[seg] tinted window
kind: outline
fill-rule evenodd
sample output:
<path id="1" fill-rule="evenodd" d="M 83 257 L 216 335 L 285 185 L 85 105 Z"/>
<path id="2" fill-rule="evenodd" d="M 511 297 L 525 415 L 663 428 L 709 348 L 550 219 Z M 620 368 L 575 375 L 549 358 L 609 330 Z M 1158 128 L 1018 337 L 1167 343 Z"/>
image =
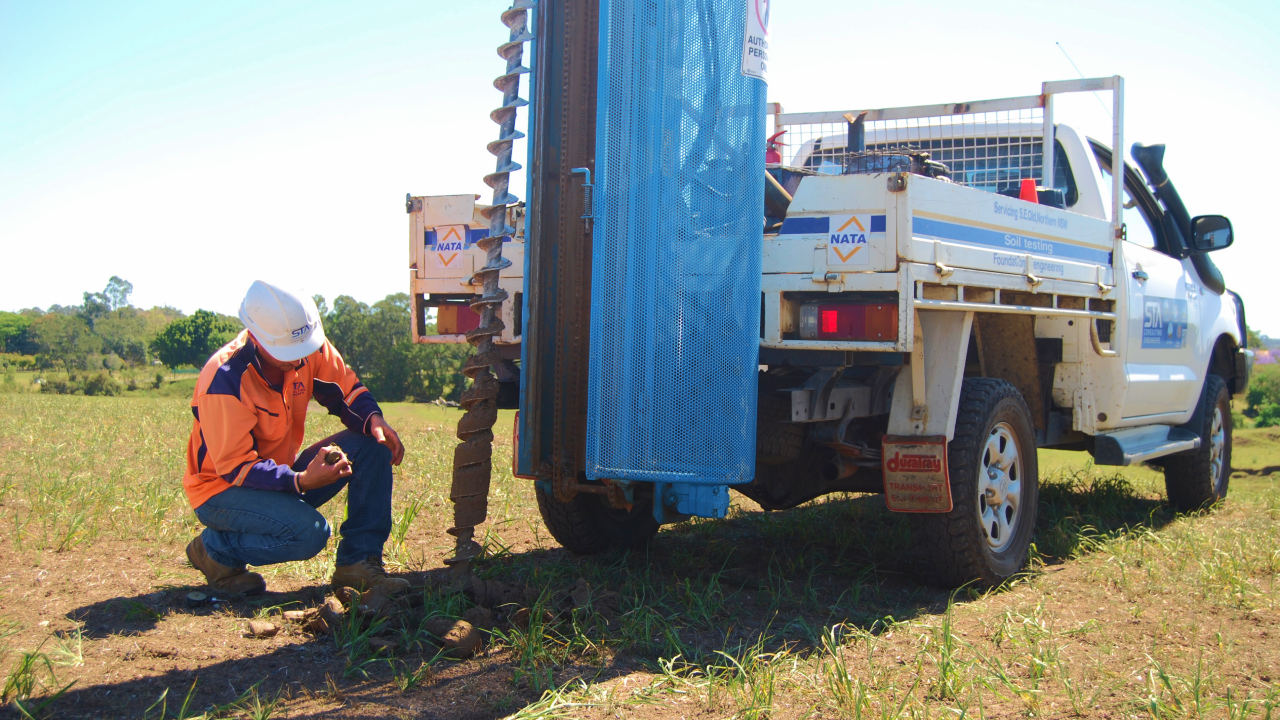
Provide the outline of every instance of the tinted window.
<path id="1" fill-rule="evenodd" d="M 1054 167 L 1054 178 L 1053 187 L 1064 191 L 1065 205 L 1069 207 L 1074 206 L 1080 197 L 1070 164 L 1062 144 L 1055 140 Z"/>
<path id="2" fill-rule="evenodd" d="M 1154 224 L 1147 217 L 1130 194 L 1130 188 L 1126 185 L 1123 195 L 1124 208 L 1122 212 L 1122 218 L 1126 227 L 1126 240 L 1139 246 L 1147 248 L 1158 249 Z M 1109 205 L 1111 196 L 1111 167 L 1099 161 L 1099 165 L 1102 170 L 1104 183 L 1103 192 L 1104 201 Z"/>

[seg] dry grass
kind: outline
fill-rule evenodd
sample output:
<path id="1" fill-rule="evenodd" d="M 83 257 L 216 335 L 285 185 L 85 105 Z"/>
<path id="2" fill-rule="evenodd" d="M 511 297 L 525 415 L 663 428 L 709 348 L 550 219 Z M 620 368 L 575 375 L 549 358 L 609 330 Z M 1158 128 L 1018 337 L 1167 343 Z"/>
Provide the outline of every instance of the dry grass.
<path id="1" fill-rule="evenodd" d="M 0 665 L 15 689 L 39 703 L 73 680 L 76 684 L 50 707 L 71 715 L 79 707 L 107 707 L 122 717 L 174 717 L 193 686 L 187 716 L 259 717 L 328 714 L 340 716 L 565 717 L 921 718 L 926 717 L 1280 717 L 1280 642 L 1280 492 L 1271 474 L 1280 464 L 1280 431 L 1241 432 L 1231 499 L 1221 509 L 1178 517 L 1163 506 L 1160 472 L 1141 467 L 1118 473 L 1091 468 L 1079 453 L 1041 452 L 1045 477 L 1032 571 L 996 591 L 947 593 L 912 578 L 909 528 L 875 496 L 831 497 L 788 512 L 766 513 L 739 497 L 728 521 L 694 521 L 665 529 L 646 552 L 579 559 L 562 552 L 540 525 L 530 484 L 509 476 L 509 445 L 498 448 L 482 575 L 541 590 L 543 604 L 580 579 L 622 595 L 617 614 L 579 611 L 522 628 L 499 622 L 484 657 L 461 663 L 438 661 L 417 651 L 375 657 L 353 636 L 346 644 L 294 634 L 256 645 L 239 638 L 240 617 L 272 612 L 265 604 L 197 616 L 150 599 L 200 581 L 180 560 L 181 546 L 199 529 L 179 488 L 191 415 L 181 400 L 0 395 L 0 550 L 9 570 L 0 581 Z M 421 406 L 390 406 L 387 414 L 405 437 L 409 452 L 398 476 L 388 560 L 420 581 L 448 555 L 448 485 L 456 411 Z M 309 562 L 266 568 L 270 585 L 287 590 L 283 601 L 305 603 L 333 565 L 330 549 Z M 312 652 L 312 673 L 296 682 L 275 679 L 276 653 Z M 442 615 L 459 615 L 472 604 L 466 597 L 428 590 L 426 601 Z M 338 430 L 335 420 L 316 416 L 312 438 Z M 182 648 L 177 660 L 140 665 L 142 657 L 165 658 L 167 644 Z M 247 666 L 262 667 L 268 678 L 227 675 Z M 335 502 L 324 510 L 339 525 L 344 507 Z M 132 698 L 96 706 L 112 690 Z M 497 429 L 509 433 L 511 417 L 505 412 Z"/>

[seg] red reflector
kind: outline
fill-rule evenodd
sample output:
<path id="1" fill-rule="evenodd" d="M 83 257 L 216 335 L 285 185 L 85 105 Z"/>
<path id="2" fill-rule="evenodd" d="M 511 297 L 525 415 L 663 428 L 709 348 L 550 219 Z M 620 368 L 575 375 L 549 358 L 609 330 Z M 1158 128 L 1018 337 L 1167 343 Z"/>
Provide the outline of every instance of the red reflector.
<path id="1" fill-rule="evenodd" d="M 821 320 L 818 334 L 820 339 L 830 340 L 877 341 L 896 341 L 898 324 L 897 305 L 889 302 L 869 305 L 829 305 L 819 306 L 819 313 Z"/>
<path id="2" fill-rule="evenodd" d="M 820 333 L 825 334 L 838 332 L 838 309 L 824 309 L 820 310 L 821 323 L 820 326 Z"/>
<path id="3" fill-rule="evenodd" d="M 868 340 L 896 340 L 898 335 L 898 317 L 897 306 L 893 304 L 866 305 L 866 335 Z"/>
<path id="4" fill-rule="evenodd" d="M 437 308 L 437 333 L 441 335 L 462 334 L 479 327 L 480 315 L 465 305 L 443 305 Z"/>

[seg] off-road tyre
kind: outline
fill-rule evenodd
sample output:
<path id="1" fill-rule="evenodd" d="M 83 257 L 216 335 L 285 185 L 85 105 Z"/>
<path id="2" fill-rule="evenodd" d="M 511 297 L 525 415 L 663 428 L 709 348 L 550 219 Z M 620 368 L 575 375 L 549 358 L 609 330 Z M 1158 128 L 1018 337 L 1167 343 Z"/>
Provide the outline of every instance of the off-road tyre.
<path id="1" fill-rule="evenodd" d="M 539 510 L 545 525 L 556 540 L 567 549 L 576 554 L 594 554 L 614 549 L 626 549 L 644 546 L 657 532 L 659 527 L 653 515 L 652 497 L 639 501 L 630 510 L 614 509 L 603 496 L 591 493 L 579 493 L 568 503 L 560 502 L 540 488 L 535 491 Z"/>
<path id="2" fill-rule="evenodd" d="M 949 513 L 924 513 L 912 515 L 912 544 L 921 576 L 928 582 L 948 587 L 956 587 L 967 584 L 977 587 L 988 587 L 999 584 L 1022 569 L 1026 563 L 1034 529 L 1038 502 L 1038 472 L 1035 435 L 1031 414 L 1018 390 L 1006 381 L 987 378 L 967 378 L 963 381 L 954 438 L 948 445 L 948 467 L 953 505 Z M 1012 432 L 1021 464 L 1018 479 L 1021 484 L 1018 507 L 1007 546 L 997 551 L 990 546 L 981 519 L 979 477 L 988 440 L 1002 423 L 1006 433 Z"/>
<path id="3" fill-rule="evenodd" d="M 776 393 L 763 393 L 759 396 L 757 412 L 757 462 L 772 465 L 779 465 L 798 460 L 802 454 L 805 435 L 804 427 L 799 424 L 791 423 L 791 401 L 789 396 Z"/>
<path id="4" fill-rule="evenodd" d="M 1200 448 L 1192 453 L 1169 456 L 1162 459 L 1167 493 L 1171 505 L 1180 512 L 1194 511 L 1226 498 L 1230 478 L 1233 425 L 1230 404 L 1230 392 L 1224 379 L 1216 375 L 1207 375 L 1197 409 L 1190 422 L 1181 427 L 1199 435 L 1201 439 Z M 1221 439 L 1215 448 L 1214 433 L 1221 432 Z"/>

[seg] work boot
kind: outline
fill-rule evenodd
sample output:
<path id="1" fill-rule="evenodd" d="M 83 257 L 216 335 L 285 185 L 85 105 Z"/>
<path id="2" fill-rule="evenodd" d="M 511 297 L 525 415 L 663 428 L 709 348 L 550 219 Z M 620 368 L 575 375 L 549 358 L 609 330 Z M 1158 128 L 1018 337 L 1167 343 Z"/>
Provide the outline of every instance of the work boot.
<path id="1" fill-rule="evenodd" d="M 218 593 L 229 594 L 255 594 L 265 590 L 265 582 L 261 574 L 249 572 L 243 567 L 237 568 L 222 565 L 211 558 L 203 545 L 202 537 L 198 535 L 187 545 L 186 554 L 191 564 L 203 573 L 210 588 Z"/>
<path id="2" fill-rule="evenodd" d="M 410 585 L 406 579 L 392 577 L 386 572 L 381 557 L 371 555 L 362 561 L 354 564 L 336 567 L 330 582 L 333 588 L 349 587 L 364 591 L 379 587 L 388 595 L 406 590 Z"/>

